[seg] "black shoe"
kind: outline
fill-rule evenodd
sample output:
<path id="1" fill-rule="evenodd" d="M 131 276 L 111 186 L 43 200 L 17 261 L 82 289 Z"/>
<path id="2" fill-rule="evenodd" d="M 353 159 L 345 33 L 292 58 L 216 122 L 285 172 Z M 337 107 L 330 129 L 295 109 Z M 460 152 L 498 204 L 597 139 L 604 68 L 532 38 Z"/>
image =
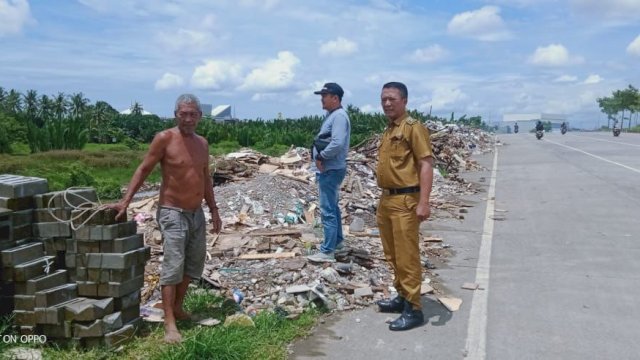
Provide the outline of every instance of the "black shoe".
<path id="1" fill-rule="evenodd" d="M 422 310 L 413 310 L 411 304 L 407 302 L 403 311 L 400 317 L 390 323 L 389 329 L 393 331 L 399 331 L 408 330 L 421 325 L 424 323 L 424 318 Z"/>
<path id="2" fill-rule="evenodd" d="M 379 300 L 377 303 L 380 312 L 387 313 L 401 313 L 405 306 L 405 300 L 402 296 L 397 296 L 392 299 L 387 299 Z"/>

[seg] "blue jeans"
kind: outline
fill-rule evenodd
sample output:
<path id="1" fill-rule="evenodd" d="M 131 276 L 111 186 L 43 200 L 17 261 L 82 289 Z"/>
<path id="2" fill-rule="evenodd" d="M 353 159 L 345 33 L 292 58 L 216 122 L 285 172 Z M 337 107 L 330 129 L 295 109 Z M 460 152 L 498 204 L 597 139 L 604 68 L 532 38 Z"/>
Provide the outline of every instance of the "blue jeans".
<path id="1" fill-rule="evenodd" d="M 340 208 L 338 203 L 339 199 L 340 186 L 346 175 L 346 169 L 341 169 L 337 170 L 326 170 L 321 173 L 316 173 L 316 179 L 318 184 L 321 215 L 324 233 L 324 240 L 321 246 L 320 251 L 324 253 L 334 252 L 338 244 L 342 243 L 343 237 Z"/>

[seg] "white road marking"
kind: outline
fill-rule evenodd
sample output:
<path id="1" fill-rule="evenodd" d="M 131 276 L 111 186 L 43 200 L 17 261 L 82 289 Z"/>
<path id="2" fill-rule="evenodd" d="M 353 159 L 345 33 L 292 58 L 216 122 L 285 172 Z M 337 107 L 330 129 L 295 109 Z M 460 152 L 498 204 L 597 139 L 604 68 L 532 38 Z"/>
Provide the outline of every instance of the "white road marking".
<path id="1" fill-rule="evenodd" d="M 570 136 L 582 138 L 587 138 L 599 141 L 612 143 L 616 144 L 620 144 L 629 146 L 640 147 L 640 144 L 634 144 L 616 141 L 601 139 L 595 137 L 582 135 L 572 135 Z"/>
<path id="2" fill-rule="evenodd" d="M 640 170 L 620 163 L 610 160 L 594 154 L 592 154 L 583 150 L 573 147 L 552 141 L 547 139 L 546 141 L 555 144 L 584 154 L 600 160 L 603 161 L 616 165 L 635 172 L 640 173 Z"/>
<path id="3" fill-rule="evenodd" d="M 475 290 L 472 301 L 466 343 L 466 359 L 479 360 L 484 360 L 486 356 L 486 339 L 487 317 L 489 288 L 490 266 L 494 220 L 490 217 L 494 215 L 495 205 L 495 187 L 497 175 L 498 148 L 495 147 L 494 157 L 484 222 L 482 235 L 476 272 L 476 282 L 482 290 Z"/>

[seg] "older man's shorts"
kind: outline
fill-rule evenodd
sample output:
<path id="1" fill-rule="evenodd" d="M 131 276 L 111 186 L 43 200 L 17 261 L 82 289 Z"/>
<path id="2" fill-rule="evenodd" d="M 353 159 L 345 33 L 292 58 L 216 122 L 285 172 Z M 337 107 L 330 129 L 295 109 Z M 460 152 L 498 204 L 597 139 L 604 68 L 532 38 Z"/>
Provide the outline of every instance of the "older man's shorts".
<path id="1" fill-rule="evenodd" d="M 202 208 L 195 211 L 188 211 L 173 207 L 158 206 L 157 219 L 163 239 L 163 248 L 164 256 L 160 278 L 160 285 L 175 285 L 181 283 L 184 275 L 188 276 L 193 279 L 199 279 L 203 272 L 206 253 L 206 222 Z"/>

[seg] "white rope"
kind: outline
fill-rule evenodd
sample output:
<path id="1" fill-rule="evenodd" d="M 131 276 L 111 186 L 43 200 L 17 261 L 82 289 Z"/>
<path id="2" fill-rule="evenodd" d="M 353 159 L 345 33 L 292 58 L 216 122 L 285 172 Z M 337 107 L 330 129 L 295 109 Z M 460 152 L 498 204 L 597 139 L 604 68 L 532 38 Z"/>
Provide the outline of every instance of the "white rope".
<path id="1" fill-rule="evenodd" d="M 79 194 L 75 191 L 89 189 L 94 190 L 90 187 L 71 187 L 66 190 L 60 191 L 56 193 L 49 200 L 47 205 L 49 214 L 57 221 L 62 223 L 69 224 L 74 231 L 77 230 L 83 226 L 90 220 L 101 210 L 105 207 L 100 201 L 94 202 Z M 63 197 L 64 202 L 62 208 L 63 211 L 69 207 L 73 210 L 83 210 L 76 215 L 71 215 L 69 219 L 61 219 L 55 215 L 52 206 L 54 199 L 59 196 Z M 84 201 L 78 205 L 75 205 L 69 200 L 71 195 Z M 74 222 L 83 217 L 88 212 L 93 212 L 83 221 L 78 226 Z"/>

